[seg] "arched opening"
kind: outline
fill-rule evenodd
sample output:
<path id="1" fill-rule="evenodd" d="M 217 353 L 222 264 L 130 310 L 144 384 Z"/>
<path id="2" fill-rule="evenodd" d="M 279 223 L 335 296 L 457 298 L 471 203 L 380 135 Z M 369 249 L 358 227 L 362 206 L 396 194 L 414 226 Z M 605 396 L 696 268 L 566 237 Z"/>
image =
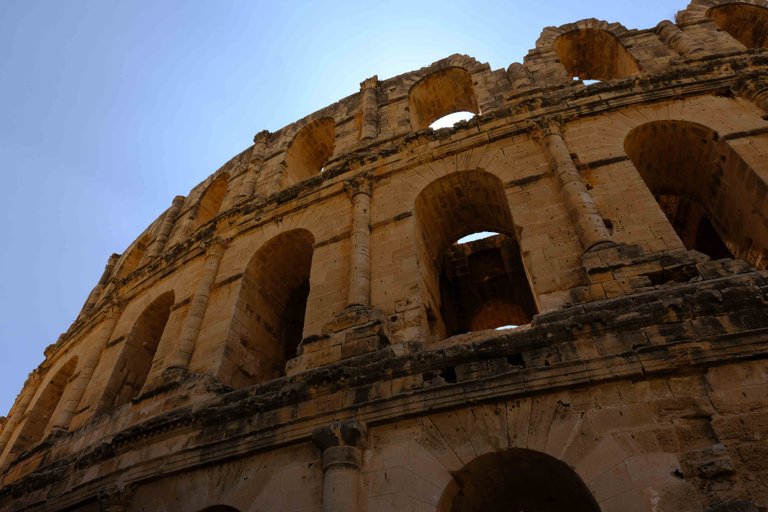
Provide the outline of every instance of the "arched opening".
<path id="1" fill-rule="evenodd" d="M 122 279 L 124 278 L 138 268 L 145 255 L 146 251 L 150 244 L 149 236 L 145 235 L 136 241 L 135 243 L 123 260 L 116 274 L 116 279 Z"/>
<path id="2" fill-rule="evenodd" d="M 100 412 L 123 405 L 138 396 L 145 383 L 153 362 L 158 345 L 163 333 L 175 300 L 174 292 L 170 291 L 158 296 L 139 316 L 124 343 L 123 348 L 111 376 L 100 407 Z"/>
<path id="3" fill-rule="evenodd" d="M 439 118 L 430 124 L 429 127 L 434 130 L 445 128 L 451 128 L 463 121 L 468 121 L 475 117 L 476 113 L 465 111 L 460 111 L 458 112 L 454 112 Z"/>
<path id="4" fill-rule="evenodd" d="M 561 35 L 554 41 L 554 49 L 563 65 L 571 77 L 587 80 L 607 80 L 624 78 L 640 74 L 641 70 L 638 63 L 622 44 L 616 36 L 606 30 L 591 28 L 585 28 L 568 32 Z"/>
<path id="5" fill-rule="evenodd" d="M 225 505 L 214 505 L 200 510 L 199 512 L 241 512 L 236 508 Z"/>
<path id="6" fill-rule="evenodd" d="M 242 356 L 238 362 L 237 375 L 233 375 L 231 386 L 240 387 L 279 377 L 285 374 L 285 365 L 288 360 L 296 357 L 298 346 L 302 339 L 305 314 L 310 287 L 310 274 L 312 262 L 314 238 L 309 231 L 298 229 L 280 234 L 265 243 L 256 253 L 247 265 L 230 331 L 231 345 L 242 351 Z"/>
<path id="7" fill-rule="evenodd" d="M 695 123 L 683 121 L 655 121 L 636 127 L 626 136 L 624 149 L 687 249 L 704 253 L 712 258 L 737 257 L 759 268 L 764 268 L 768 245 L 768 220 L 759 207 L 768 192 L 766 185 L 715 131 Z"/>
<path id="8" fill-rule="evenodd" d="M 462 171 L 436 180 L 427 186 L 416 199 L 415 210 L 423 299 L 426 305 L 432 335 L 439 338 L 479 329 L 489 329 L 511 324 L 518 325 L 528 324 L 537 311 L 520 253 L 502 182 L 495 175 L 482 171 Z M 478 234 L 467 241 L 468 234 Z"/>
<path id="9" fill-rule="evenodd" d="M 301 181 L 309 178 L 321 172 L 326 162 L 333 156 L 335 148 L 335 121 L 329 117 L 324 117 L 308 124 L 297 133 L 291 142 L 286 152 L 285 160 L 287 171 L 295 181 Z"/>
<path id="10" fill-rule="evenodd" d="M 418 81 L 411 89 L 409 95 L 409 106 L 412 130 L 421 130 L 428 127 L 436 120 L 453 113 L 464 112 L 479 114 L 479 110 L 474 90 L 471 74 L 463 68 L 451 67 L 430 74 Z"/>
<path id="11" fill-rule="evenodd" d="M 227 193 L 228 187 L 228 174 L 222 174 L 213 181 L 207 188 L 199 200 L 195 217 L 192 223 L 192 231 L 196 230 L 200 227 L 207 223 L 219 213 L 222 203 Z"/>
<path id="12" fill-rule="evenodd" d="M 578 512 L 600 512 L 599 506 L 584 482 L 567 464 L 547 454 L 525 449 L 514 448 L 480 456 L 453 474 L 453 478 L 441 496 L 438 507 L 438 512 L 559 512 L 563 511 Z"/>
<path id="13" fill-rule="evenodd" d="M 768 11 L 765 7 L 742 3 L 729 3 L 711 8 L 707 14 L 719 27 L 748 48 L 759 48 L 768 46 Z"/>
<path id="14" fill-rule="evenodd" d="M 75 356 L 62 366 L 45 387 L 27 417 L 12 450 L 12 453 L 19 453 L 28 449 L 43 439 L 44 435 L 51 428 L 49 424 L 69 381 L 74 373 L 79 359 Z"/>

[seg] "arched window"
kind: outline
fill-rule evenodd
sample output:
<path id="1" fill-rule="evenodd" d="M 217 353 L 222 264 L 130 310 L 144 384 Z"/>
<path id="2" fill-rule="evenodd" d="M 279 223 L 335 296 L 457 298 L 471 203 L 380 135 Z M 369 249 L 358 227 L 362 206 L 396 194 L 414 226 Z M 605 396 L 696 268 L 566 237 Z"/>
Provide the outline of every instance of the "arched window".
<path id="1" fill-rule="evenodd" d="M 251 259 L 247 266 L 231 327 L 230 337 L 233 345 L 244 352 L 231 385 L 238 387 L 264 381 L 284 375 L 286 361 L 296 357 L 298 346 L 302 339 L 305 313 L 310 287 L 309 283 L 313 252 L 314 237 L 307 230 L 299 229 L 286 232 L 276 236 L 264 244 Z"/>
<path id="2" fill-rule="evenodd" d="M 759 48 L 768 46 L 768 11 L 765 7 L 742 3 L 729 3 L 711 8 L 707 14 L 719 27 L 748 48 Z"/>
<path id="3" fill-rule="evenodd" d="M 531 450 L 515 448 L 480 456 L 453 474 L 453 478 L 441 496 L 437 512 L 531 511 L 542 512 L 600 512 L 599 505 L 579 476 L 565 463 L 549 455 Z"/>
<path id="4" fill-rule="evenodd" d="M 225 505 L 216 505 L 207 507 L 198 512 L 240 512 L 239 510 L 233 507 Z"/>
<path id="5" fill-rule="evenodd" d="M 192 231 L 196 230 L 214 218 L 219 212 L 222 203 L 227 193 L 228 185 L 228 174 L 222 174 L 215 179 L 207 188 L 201 197 L 198 203 L 195 217 L 192 223 Z"/>
<path id="6" fill-rule="evenodd" d="M 765 267 L 765 259 L 768 254 L 768 219 L 760 207 L 768 191 L 764 182 L 756 176 L 743 160 L 715 131 L 696 123 L 681 121 L 654 121 L 635 128 L 627 135 L 624 145 L 625 150 L 686 248 L 705 253 L 714 259 L 736 256 L 759 268 Z"/>
<path id="7" fill-rule="evenodd" d="M 640 73 L 640 67 L 636 60 L 621 43 L 617 37 L 606 30 L 593 28 L 585 28 L 563 33 L 554 42 L 554 49 L 563 65 L 571 77 L 587 80 L 603 80 L 618 79 L 636 75 Z"/>
<path id="8" fill-rule="evenodd" d="M 137 269 L 144 257 L 150 242 L 148 235 L 145 235 L 138 239 L 123 259 L 116 274 L 116 278 L 120 279 L 124 278 L 132 272 Z"/>
<path id="9" fill-rule="evenodd" d="M 144 385 L 152 365 L 157 348 L 170 314 L 170 310 L 175 300 L 174 292 L 170 291 L 159 296 L 141 313 L 130 331 L 109 381 L 104 397 L 99 408 L 101 412 L 108 409 L 121 406 L 138 396 Z"/>
<path id="10" fill-rule="evenodd" d="M 11 452 L 20 453 L 42 440 L 45 434 L 50 428 L 50 421 L 60 401 L 65 389 L 77 366 L 78 358 L 74 356 L 61 367 L 45 387 L 29 413 Z"/>
<path id="11" fill-rule="evenodd" d="M 431 334 L 437 337 L 449 336 L 473 330 L 527 324 L 537 311 L 525 271 L 501 180 L 492 174 L 482 171 L 465 171 L 451 174 L 429 184 L 417 197 L 415 207 L 419 259 L 421 263 L 424 301 L 428 306 Z M 461 237 L 484 231 L 491 232 L 491 236 L 467 242 Z"/>
<path id="12" fill-rule="evenodd" d="M 326 162 L 333 156 L 335 149 L 335 121 L 329 117 L 325 117 L 312 122 L 305 126 L 295 135 L 286 152 L 285 161 L 288 174 L 297 182 L 307 179 L 321 172 Z"/>
<path id="13" fill-rule="evenodd" d="M 409 95 L 409 106 L 412 130 L 419 130 L 429 127 L 433 122 L 452 113 L 463 112 L 479 113 L 477 101 L 474 90 L 471 74 L 463 68 L 451 67 L 430 74 L 418 81 L 411 89 Z"/>

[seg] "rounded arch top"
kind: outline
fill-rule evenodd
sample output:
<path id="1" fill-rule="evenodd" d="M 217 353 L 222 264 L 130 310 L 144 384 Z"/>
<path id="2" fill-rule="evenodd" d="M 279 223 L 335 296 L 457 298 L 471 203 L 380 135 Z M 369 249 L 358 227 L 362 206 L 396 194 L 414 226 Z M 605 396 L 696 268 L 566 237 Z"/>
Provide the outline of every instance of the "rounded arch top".
<path id="1" fill-rule="evenodd" d="M 706 12 L 707 17 L 713 21 L 722 29 L 748 48 L 760 48 L 768 46 L 768 8 L 765 3 L 729 2 L 710 7 Z"/>
<path id="2" fill-rule="evenodd" d="M 452 480 L 443 492 L 437 507 L 437 512 L 477 512 L 491 510 L 534 510 L 544 512 L 566 510 L 578 512 L 600 512 L 600 507 L 591 492 L 576 472 L 563 461 L 541 452 L 518 447 L 479 456 L 454 473 Z"/>
<path id="3" fill-rule="evenodd" d="M 335 150 L 336 124 L 334 118 L 326 116 L 312 121 L 300 128 L 289 144 L 285 156 L 285 162 L 288 172 L 300 181 L 311 177 L 319 173 L 327 161 L 332 158 Z"/>
<path id="4" fill-rule="evenodd" d="M 499 177 L 485 170 L 475 169 L 455 172 L 434 180 L 425 186 L 416 197 L 414 211 L 423 233 L 433 238 L 428 245 L 434 252 L 431 256 L 436 257 L 462 236 L 479 231 L 491 231 L 506 234 L 516 239 L 515 229 L 504 191 L 504 185 Z"/>
<path id="5" fill-rule="evenodd" d="M 210 183 L 203 192 L 195 207 L 195 215 L 191 229 L 195 230 L 208 222 L 218 215 L 225 197 L 228 191 L 229 173 L 220 173 L 212 179 Z"/>
<path id="6" fill-rule="evenodd" d="M 737 9 L 744 8 L 750 10 L 755 7 L 760 8 L 768 8 L 768 1 L 764 0 L 692 0 L 686 8 L 678 12 L 675 17 L 675 22 L 679 24 L 687 24 L 694 23 L 711 19 L 711 15 L 712 11 L 720 8 Z"/>
<path id="7" fill-rule="evenodd" d="M 479 108 L 471 73 L 462 67 L 450 66 L 433 72 L 423 77 L 410 88 L 409 95 L 409 104 L 411 125 L 413 130 L 420 130 L 426 128 L 434 121 L 451 113 L 465 111 L 479 114 Z"/>
<path id="8" fill-rule="evenodd" d="M 551 42 L 551 47 L 570 76 L 574 78 L 598 80 L 620 79 L 641 74 L 641 67 L 637 60 L 622 43 L 619 36 L 626 31 L 622 26 L 613 27 L 605 22 L 594 20 L 586 20 L 590 23 L 574 24 L 566 30 L 562 30 Z M 551 31 L 550 36 L 555 35 L 556 31 Z"/>
<path id="9" fill-rule="evenodd" d="M 544 51 L 552 49 L 556 39 L 565 34 L 573 31 L 590 29 L 593 30 L 604 30 L 619 39 L 630 32 L 628 29 L 618 22 L 610 23 L 604 20 L 599 20 L 594 18 L 590 18 L 556 27 L 550 26 L 543 29 L 535 44 L 536 49 Z"/>

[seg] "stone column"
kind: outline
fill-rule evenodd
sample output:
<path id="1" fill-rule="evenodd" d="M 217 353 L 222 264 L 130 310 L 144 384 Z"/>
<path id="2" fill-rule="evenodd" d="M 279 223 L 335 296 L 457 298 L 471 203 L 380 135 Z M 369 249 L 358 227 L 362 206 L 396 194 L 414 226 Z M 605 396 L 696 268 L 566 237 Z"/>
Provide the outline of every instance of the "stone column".
<path id="1" fill-rule="evenodd" d="M 532 78 L 526 67 L 519 63 L 512 63 L 507 69 L 507 75 L 513 89 L 517 92 L 528 89 L 534 86 L 534 83 Z"/>
<path id="2" fill-rule="evenodd" d="M 350 266 L 348 288 L 348 305 L 357 305 L 368 306 L 370 302 L 370 241 L 371 237 L 370 230 L 370 204 L 372 192 L 372 183 L 369 175 L 361 175 L 345 183 L 352 202 L 352 218 Z"/>
<path id="3" fill-rule="evenodd" d="M 62 407 L 57 408 L 56 414 L 52 421 L 52 429 L 68 430 L 71 420 L 77 412 L 77 408 L 94 372 L 102 352 L 109 341 L 122 311 L 122 306 L 115 304 L 108 307 L 104 318 L 97 328 L 93 343 L 86 352 L 79 373 L 76 378 L 67 385 L 61 399 Z"/>
<path id="4" fill-rule="evenodd" d="M 581 245 L 586 253 L 600 244 L 612 242 L 610 234 L 592 199 L 572 158 L 562 136 L 559 123 L 555 120 L 547 120 L 539 126 L 534 136 L 538 138 L 544 150 L 550 166 L 560 186 L 560 191 L 570 217 L 575 226 Z"/>
<path id="5" fill-rule="evenodd" d="M 362 127 L 360 134 L 360 141 L 378 137 L 378 78 L 375 74 L 374 76 L 365 80 L 360 84 L 361 98 Z"/>
<path id="6" fill-rule="evenodd" d="M 168 238 L 186 198 L 179 195 L 174 198 L 171 206 L 164 217 L 157 235 L 147 251 L 146 257 L 151 259 L 157 257 L 163 250 L 167 242 Z"/>
<path id="7" fill-rule="evenodd" d="M 360 475 L 362 460 L 362 448 L 365 438 L 365 430 L 363 426 L 354 421 L 333 422 L 330 426 L 316 428 L 312 434 L 312 440 L 322 452 L 323 482 L 322 512 L 354 512 L 358 511 L 359 497 Z"/>
<path id="8" fill-rule="evenodd" d="M 93 308 L 96 304 L 109 280 L 115 265 L 121 256 L 117 254 L 112 254 L 109 258 L 102 275 L 99 281 L 90 294 L 80 314 L 82 315 L 85 312 Z"/>
<path id="9" fill-rule="evenodd" d="M 751 101 L 756 104 L 759 108 L 768 113 L 768 76 L 757 73 L 745 76 L 739 79 L 737 83 L 732 88 L 734 93 Z"/>
<path id="10" fill-rule="evenodd" d="M 254 194 L 256 185 L 263 162 L 264 157 L 266 152 L 266 148 L 271 136 L 270 132 L 266 130 L 262 130 L 254 136 L 254 145 L 250 156 L 245 178 L 237 198 L 239 202 L 251 198 Z"/>
<path id="11" fill-rule="evenodd" d="M 682 56 L 693 56 L 704 51 L 702 47 L 696 47 L 688 35 L 684 32 L 675 24 L 668 20 L 664 20 L 656 26 L 656 33 L 667 46 Z"/>
<path id="12" fill-rule="evenodd" d="M 181 334 L 177 351 L 170 366 L 180 368 L 187 368 L 191 359 L 204 315 L 207 308 L 208 301 L 218 270 L 220 262 L 226 246 L 225 242 L 217 239 L 211 242 L 206 248 L 205 266 L 194 295 L 191 301 Z"/>
<path id="13" fill-rule="evenodd" d="M 4 428 L 0 434 L 0 463 L 3 463 L 8 450 L 11 436 L 22 420 L 33 397 L 37 391 L 42 380 L 40 368 L 37 368 L 29 374 L 21 393 L 13 409 L 13 413 L 8 420 Z"/>

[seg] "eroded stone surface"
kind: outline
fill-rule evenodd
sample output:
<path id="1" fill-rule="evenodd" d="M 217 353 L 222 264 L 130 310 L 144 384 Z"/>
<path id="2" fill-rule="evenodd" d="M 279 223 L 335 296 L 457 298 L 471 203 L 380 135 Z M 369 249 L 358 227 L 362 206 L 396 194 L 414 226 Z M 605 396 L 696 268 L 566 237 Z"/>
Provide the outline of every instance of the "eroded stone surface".
<path id="1" fill-rule="evenodd" d="M 768 322 L 766 258 L 768 252 L 768 160 L 766 6 L 762 1 L 695 0 L 675 20 L 641 31 L 594 19 L 546 29 L 524 60 L 499 71 L 461 54 L 391 79 L 367 78 L 356 93 L 274 133 L 260 131 L 246 149 L 169 207 L 122 255 L 113 255 L 79 316 L 30 375 L 7 418 L 0 418 L 0 510 L 155 511 L 476 511 L 511 506 L 524 509 L 605 511 L 768 510 Z M 451 128 L 427 129 L 433 120 L 459 110 L 478 115 Z M 492 232 L 493 236 L 459 244 L 465 234 Z M 581 79 L 603 80 L 586 87 Z"/>

